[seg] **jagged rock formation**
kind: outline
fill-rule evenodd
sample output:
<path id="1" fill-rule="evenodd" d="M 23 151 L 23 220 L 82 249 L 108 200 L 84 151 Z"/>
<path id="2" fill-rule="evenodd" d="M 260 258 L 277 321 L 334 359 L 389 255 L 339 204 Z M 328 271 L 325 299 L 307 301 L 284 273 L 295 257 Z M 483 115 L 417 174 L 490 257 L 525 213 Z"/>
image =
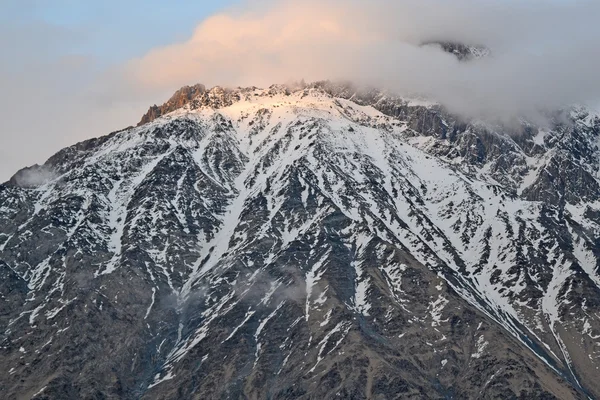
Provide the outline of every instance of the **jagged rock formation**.
<path id="1" fill-rule="evenodd" d="M 236 91 L 219 87 L 216 87 L 209 91 L 202 84 L 197 84 L 193 86 L 186 86 L 177 91 L 166 103 L 159 107 L 155 105 L 151 107 L 138 124 L 138 126 L 148 123 L 163 115 L 173 112 L 189 104 L 191 109 L 197 109 L 201 107 L 206 107 L 219 108 L 229 106 L 235 102 L 240 100 L 240 96 L 245 92 L 256 88 Z"/>
<path id="2" fill-rule="evenodd" d="M 154 105 L 150 107 L 146 114 L 143 115 L 142 118 L 138 124 L 138 126 L 148 123 L 163 115 L 167 114 L 187 105 L 190 101 L 206 92 L 205 85 L 197 84 L 193 86 L 185 86 L 175 92 L 173 96 L 165 103 L 161 106 Z"/>
<path id="3" fill-rule="evenodd" d="M 524 398 L 600 398 L 600 275 L 598 270 L 600 213 L 598 177 L 600 117 L 583 109 L 565 110 L 550 116 L 548 129 L 524 122 L 517 131 L 458 118 L 434 103 L 406 99 L 375 90 L 358 91 L 350 85 L 322 82 L 294 88 L 279 86 L 229 90 L 199 86 L 181 89 L 166 105 L 152 108 L 141 125 L 64 149 L 42 165 L 22 173 L 0 187 L 0 363 L 6 370 L 0 377 L 0 391 L 8 398 Z"/>
<path id="4" fill-rule="evenodd" d="M 430 41 L 423 44 L 425 46 L 439 46 L 442 50 L 455 56 L 461 61 L 467 61 L 480 58 L 485 57 L 490 55 L 490 49 L 485 46 L 479 45 L 467 45 L 459 42 L 449 41 Z"/>

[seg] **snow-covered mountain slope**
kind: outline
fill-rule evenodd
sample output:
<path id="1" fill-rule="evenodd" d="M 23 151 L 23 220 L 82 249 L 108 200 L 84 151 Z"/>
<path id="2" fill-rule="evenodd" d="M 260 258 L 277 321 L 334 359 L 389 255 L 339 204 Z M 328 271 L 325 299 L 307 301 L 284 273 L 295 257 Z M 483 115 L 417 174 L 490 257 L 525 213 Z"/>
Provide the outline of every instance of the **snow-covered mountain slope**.
<path id="1" fill-rule="evenodd" d="M 160 398 L 600 398 L 600 290 L 599 257 L 600 187 L 598 183 L 600 118 L 580 108 L 549 115 L 550 125 L 543 129 L 524 121 L 518 129 L 462 121 L 434 103 L 404 99 L 378 91 L 360 92 L 349 86 L 324 82 L 291 89 L 281 86 L 229 90 L 196 86 L 146 115 L 141 125 L 64 149 L 41 166 L 21 171 L 0 188 L 0 329 L 0 360 L 7 372 L 0 377 L 0 390 L 11 397 Z"/>

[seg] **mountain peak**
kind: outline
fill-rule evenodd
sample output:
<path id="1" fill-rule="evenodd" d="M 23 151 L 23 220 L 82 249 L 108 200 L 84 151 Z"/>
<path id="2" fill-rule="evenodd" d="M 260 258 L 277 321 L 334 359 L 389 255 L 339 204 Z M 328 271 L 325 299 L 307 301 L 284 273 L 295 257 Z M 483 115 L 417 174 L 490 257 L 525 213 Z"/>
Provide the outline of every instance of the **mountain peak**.
<path id="1" fill-rule="evenodd" d="M 203 84 L 196 84 L 192 86 L 184 86 L 175 92 L 168 101 L 160 106 L 154 105 L 144 114 L 137 126 L 141 126 L 169 113 L 187 107 L 192 110 L 199 109 L 205 107 L 216 109 L 227 107 L 244 98 L 248 98 L 248 94 L 260 90 L 255 87 L 240 88 L 229 88 L 221 86 L 215 86 L 208 90 Z M 285 89 L 284 85 L 273 85 L 268 89 L 268 94 L 280 94 L 286 92 L 289 94 L 289 90 Z"/>
<path id="2" fill-rule="evenodd" d="M 232 88 L 218 86 L 208 89 L 203 84 L 198 84 L 191 86 L 185 86 L 176 91 L 169 100 L 160 106 L 154 105 L 144 114 L 137 126 L 143 125 L 177 110 L 184 110 L 191 111 L 206 108 L 219 109 L 227 107 L 241 101 L 254 102 L 262 98 L 279 96 L 286 97 L 296 94 L 302 99 L 312 95 L 328 97 L 332 99 L 339 98 L 350 100 L 360 105 L 373 105 L 379 102 L 388 102 L 401 103 L 405 105 L 432 105 L 436 103 L 414 96 L 407 98 L 374 88 L 359 87 L 348 81 L 334 81 L 324 80 L 307 84 L 303 81 L 283 84 L 273 84 L 264 89 L 253 86 Z"/>

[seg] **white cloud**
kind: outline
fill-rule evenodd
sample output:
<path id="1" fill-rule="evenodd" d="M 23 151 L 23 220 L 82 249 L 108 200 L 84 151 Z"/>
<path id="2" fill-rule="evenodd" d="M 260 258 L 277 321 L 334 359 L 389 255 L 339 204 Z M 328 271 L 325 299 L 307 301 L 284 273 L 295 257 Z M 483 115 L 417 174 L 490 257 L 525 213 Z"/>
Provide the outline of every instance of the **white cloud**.
<path id="1" fill-rule="evenodd" d="M 574 102 L 599 104 L 600 100 L 600 54 L 597 43 L 600 38 L 600 2 L 585 0 L 401 0 L 321 0 L 285 1 L 253 0 L 202 21 L 189 40 L 153 50 L 109 71 L 102 71 L 93 59 L 65 54 L 54 50 L 66 41 L 77 40 L 77 32 L 0 28 L 0 50 L 11 61 L 0 65 L 0 153 L 0 178 L 6 179 L 21 166 L 40 162 L 65 145 L 136 123 L 149 104 L 163 101 L 176 89 L 186 84 L 203 83 L 208 86 L 267 85 L 295 80 L 345 79 L 386 88 L 403 94 L 418 93 L 428 95 L 444 103 L 454 111 L 468 115 L 507 118 L 520 114 L 535 115 L 539 109 L 554 108 Z M 420 43 L 430 40 L 450 40 L 484 44 L 491 48 L 493 57 L 461 64 L 452 56 L 435 49 L 419 47 Z"/>
<path id="2" fill-rule="evenodd" d="M 200 82 L 210 85 L 266 85 L 291 79 L 348 79 L 404 92 L 427 94 L 443 102 L 455 111 L 471 115 L 510 116 L 533 113 L 540 108 L 554 108 L 574 102 L 591 102 L 600 98 L 600 81 L 597 77 L 600 61 L 597 42 L 600 37 L 600 2 L 585 1 L 443 0 L 365 1 L 249 1 L 236 10 L 209 18 L 199 25 L 192 37 L 187 42 L 156 49 L 139 59 L 133 60 L 125 67 L 124 75 L 137 89 L 156 90 Z M 494 56 L 471 63 L 459 63 L 453 56 L 418 46 L 427 40 L 453 40 L 490 46 Z"/>

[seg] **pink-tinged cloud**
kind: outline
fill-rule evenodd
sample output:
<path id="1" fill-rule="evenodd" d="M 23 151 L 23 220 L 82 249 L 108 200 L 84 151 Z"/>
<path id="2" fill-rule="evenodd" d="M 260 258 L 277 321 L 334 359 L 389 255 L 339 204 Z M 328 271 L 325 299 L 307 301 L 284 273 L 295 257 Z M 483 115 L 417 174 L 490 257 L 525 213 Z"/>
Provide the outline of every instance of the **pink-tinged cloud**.
<path id="1" fill-rule="evenodd" d="M 144 87 L 175 87 L 201 79 L 208 84 L 235 85 L 266 85 L 301 76 L 310 79 L 339 76 L 354 70 L 342 60 L 354 61 L 353 53 L 358 49 L 364 49 L 377 42 L 376 31 L 361 26 L 360 19 L 355 10 L 349 8 L 342 12 L 337 5 L 309 2 L 300 4 L 289 2 L 281 3 L 261 12 L 243 12 L 235 14 L 219 14 L 206 20 L 198 26 L 193 35 L 187 42 L 153 50 L 141 59 L 133 60 L 127 67 L 127 71 L 136 83 Z"/>
<path id="2" fill-rule="evenodd" d="M 592 102 L 600 97 L 600 81 L 596 76 L 600 66 L 600 52 L 596 51 L 600 31 L 596 19 L 600 14 L 600 3 L 588 1 L 558 2 L 495 0 L 408 0 L 404 1 L 309 0 L 305 1 L 251 1 L 237 9 L 211 17 L 200 24 L 187 42 L 156 49 L 124 66 L 122 73 L 132 89 L 149 93 L 171 91 L 183 85 L 199 82 L 209 85 L 242 86 L 252 85 L 261 86 L 295 80 L 343 79 L 386 88 L 400 93 L 425 95 L 443 103 L 455 111 L 473 116 L 512 117 L 576 102 Z M 429 40 L 447 40 L 486 45 L 492 49 L 492 57 L 464 64 L 438 49 L 419 46 Z"/>
<path id="3" fill-rule="evenodd" d="M 238 7 L 204 20 L 188 40 L 152 50 L 145 55 L 106 71 L 99 59 L 64 55 L 64 43 L 77 43 L 82 32 L 60 30 L 50 26 L 0 26 L 0 49 L 6 62 L 0 63 L 0 82 L 4 95 L 0 97 L 0 180 L 6 179 L 21 166 L 40 162 L 64 146 L 137 123 L 150 104 L 162 102 L 181 86 L 196 83 L 230 86 L 245 85 L 266 86 L 291 80 L 345 79 L 390 90 L 404 95 L 419 94 L 428 95 L 458 112 L 477 117 L 508 118 L 536 115 L 540 108 L 555 108 L 575 102 L 600 105 L 600 52 L 597 47 L 600 36 L 600 0 L 306 0 L 298 1 L 250 0 Z M 475 62 L 461 63 L 454 57 L 434 48 L 420 47 L 420 43 L 431 40 L 449 40 L 488 45 L 493 56 Z"/>

